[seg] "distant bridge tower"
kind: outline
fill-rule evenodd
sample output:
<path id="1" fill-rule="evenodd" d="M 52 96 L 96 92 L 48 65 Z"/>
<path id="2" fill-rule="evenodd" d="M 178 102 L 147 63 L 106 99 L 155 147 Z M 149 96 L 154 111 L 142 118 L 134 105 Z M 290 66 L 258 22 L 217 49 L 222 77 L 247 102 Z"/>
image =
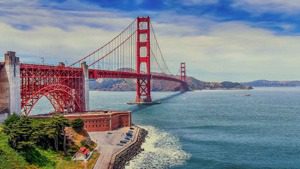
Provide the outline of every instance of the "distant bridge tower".
<path id="1" fill-rule="evenodd" d="M 186 81 L 186 63 L 184 62 L 183 61 L 180 65 L 180 80 L 184 81 L 185 83 Z"/>
<path id="2" fill-rule="evenodd" d="M 147 66 L 144 68 L 146 68 L 145 72 L 142 72 L 144 74 L 147 76 L 142 78 L 140 77 L 137 78 L 136 89 L 136 101 L 137 103 L 148 102 L 152 102 L 151 95 L 151 79 L 150 58 L 150 17 L 138 17 L 137 20 L 137 29 L 136 50 L 136 71 L 138 75 L 141 74 L 141 68 L 142 67 Z"/>

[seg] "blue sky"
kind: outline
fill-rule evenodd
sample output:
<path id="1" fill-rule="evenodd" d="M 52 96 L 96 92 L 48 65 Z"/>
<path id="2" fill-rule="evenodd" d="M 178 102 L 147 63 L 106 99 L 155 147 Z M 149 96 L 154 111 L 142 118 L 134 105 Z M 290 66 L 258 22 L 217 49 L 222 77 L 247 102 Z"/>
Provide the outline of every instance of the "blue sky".
<path id="1" fill-rule="evenodd" d="M 71 62 L 100 46 L 111 39 L 137 16 L 150 15 L 166 60 L 171 70 L 176 73 L 180 61 L 187 61 L 188 74 L 203 80 L 216 81 L 230 80 L 235 81 L 246 81 L 258 79 L 287 80 L 299 80 L 300 50 L 300 0 L 173 0 L 160 1 L 156 0 L 62 0 L 34 0 L 30 1 L 20 0 L 0 0 L 0 52 L 3 53 L 8 50 L 15 50 L 24 62 L 40 62 L 40 57 L 45 57 L 47 63 L 55 64 L 60 61 Z"/>
<path id="2" fill-rule="evenodd" d="M 167 12 L 172 11 L 180 15 L 191 15 L 199 17 L 209 17 L 214 20 L 220 22 L 237 21 L 246 22 L 252 26 L 255 26 L 268 29 L 279 34 L 299 34 L 300 30 L 300 11 L 296 11 L 290 12 L 283 9 L 271 10 L 275 6 L 280 6 L 290 3 L 287 1 L 275 1 L 269 0 L 264 1 L 270 3 L 259 3 L 255 4 L 255 0 L 253 1 L 254 6 L 247 7 L 247 0 L 240 4 L 244 0 L 168 0 L 164 1 L 158 0 L 84 0 L 80 0 L 80 2 L 87 4 L 109 9 L 122 11 L 125 12 L 137 11 L 131 14 L 134 18 L 136 13 L 142 15 L 146 15 L 156 13 L 154 16 L 161 12 Z M 69 1 L 63 0 L 56 0 L 52 1 L 46 0 L 42 0 L 41 3 L 46 7 L 53 7 L 58 9 L 75 10 L 71 7 L 61 7 L 59 4 Z M 262 9 L 258 14 L 254 14 L 255 10 L 255 5 L 262 5 L 258 8 L 264 8 L 263 5 L 271 9 Z M 55 2 L 57 5 L 49 5 L 50 2 Z M 290 25 L 289 29 L 283 25 Z M 295 3 L 300 2 L 296 0 Z"/>

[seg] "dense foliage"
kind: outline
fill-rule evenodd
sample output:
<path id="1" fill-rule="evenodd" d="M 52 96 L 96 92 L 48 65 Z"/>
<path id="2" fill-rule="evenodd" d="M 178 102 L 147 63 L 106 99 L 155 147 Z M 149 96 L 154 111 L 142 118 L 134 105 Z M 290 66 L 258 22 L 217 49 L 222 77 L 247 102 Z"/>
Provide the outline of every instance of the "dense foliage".
<path id="1" fill-rule="evenodd" d="M 87 162 L 87 168 L 85 163 L 80 161 L 73 161 L 69 156 L 65 156 L 60 152 L 55 151 L 50 149 L 44 150 L 43 148 L 37 147 L 34 148 L 30 153 L 29 151 L 27 155 L 23 153 L 12 148 L 8 143 L 8 135 L 5 134 L 3 128 L 5 127 L 0 124 L 0 169 L 85 169 L 92 169 L 100 154 L 94 151 L 92 158 Z M 29 156 L 32 161 L 29 161 Z"/>
<path id="2" fill-rule="evenodd" d="M 13 169 L 52 169 L 56 168 L 73 169 L 80 169 L 85 167 L 81 161 L 74 161 L 70 158 L 79 149 L 79 145 L 75 145 L 72 139 L 67 139 L 67 136 L 65 127 L 70 126 L 69 121 L 62 116 L 53 116 L 52 118 L 42 119 L 38 119 L 22 116 L 14 115 L 8 117 L 2 125 L 0 123 L 0 168 Z M 94 153 L 92 158 L 87 165 L 89 169 L 93 168 L 93 165 L 96 161 L 99 155 L 98 153 Z M 83 145 L 88 145 L 89 141 L 85 141 Z"/>
<path id="3" fill-rule="evenodd" d="M 78 119 L 73 120 L 71 123 L 72 128 L 77 131 L 81 131 L 83 129 L 84 125 L 84 121 L 83 120 L 78 118 Z"/>
<path id="4" fill-rule="evenodd" d="M 56 151 L 62 150 L 66 155 L 67 151 L 66 138 L 64 127 L 69 126 L 69 121 L 62 116 L 54 116 L 49 119 L 32 119 L 28 117 L 24 116 L 11 115 L 5 120 L 4 125 L 4 131 L 8 136 L 8 141 L 11 147 L 19 151 L 23 152 L 32 151 L 34 146 L 38 146 L 44 149 L 48 149 L 50 148 Z"/>

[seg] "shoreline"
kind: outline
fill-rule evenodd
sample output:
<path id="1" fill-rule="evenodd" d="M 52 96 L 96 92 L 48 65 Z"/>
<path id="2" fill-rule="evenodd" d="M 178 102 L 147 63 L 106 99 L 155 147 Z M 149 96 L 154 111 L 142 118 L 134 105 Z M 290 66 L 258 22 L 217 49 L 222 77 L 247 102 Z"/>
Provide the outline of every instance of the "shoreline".
<path id="1" fill-rule="evenodd" d="M 97 143 L 97 148 L 96 146 L 97 151 L 101 154 L 97 160 L 93 168 L 96 169 L 124 169 L 126 165 L 133 158 L 142 151 L 143 151 L 141 147 L 144 142 L 147 135 L 148 131 L 138 126 L 132 126 L 131 128 L 125 127 L 115 130 L 111 131 L 95 132 L 89 132 L 91 139 Z M 126 144 L 120 145 L 121 140 L 125 139 L 126 133 L 130 130 L 134 131 L 132 139 Z"/>
<path id="2" fill-rule="evenodd" d="M 113 155 L 111 158 L 109 169 L 124 169 L 127 163 L 142 151 L 144 150 L 141 147 L 142 145 L 145 141 L 146 136 L 148 135 L 148 131 L 140 127 L 136 126 L 135 126 L 138 130 L 137 134 L 133 142 L 122 149 L 114 154 Z"/>

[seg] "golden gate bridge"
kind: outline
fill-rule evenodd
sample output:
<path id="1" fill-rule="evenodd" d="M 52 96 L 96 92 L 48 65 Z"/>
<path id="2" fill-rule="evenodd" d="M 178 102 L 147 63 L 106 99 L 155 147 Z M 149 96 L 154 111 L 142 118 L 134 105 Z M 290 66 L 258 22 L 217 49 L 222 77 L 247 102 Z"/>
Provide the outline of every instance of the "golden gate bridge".
<path id="1" fill-rule="evenodd" d="M 5 85 L 5 79 L 9 89 L 7 95 L 9 95 L 8 100 L 4 103 L 0 103 L 0 108 L 5 106 L 7 102 L 7 109 L 11 112 L 21 112 L 25 115 L 29 115 L 34 106 L 42 97 L 46 97 L 53 106 L 56 112 L 81 112 L 89 110 L 89 79 L 108 78 L 123 78 L 136 79 L 136 94 L 135 103 L 140 104 L 147 104 L 152 103 L 151 92 L 151 79 L 163 80 L 176 82 L 181 86 L 182 90 L 187 90 L 186 75 L 186 67 L 184 62 L 180 63 L 180 77 L 176 76 L 171 73 L 165 60 L 149 17 L 138 17 L 115 37 L 104 45 L 78 60 L 70 65 L 65 65 L 63 62 L 56 66 L 20 63 L 19 58 L 15 56 L 15 52 L 7 52 L 5 55 L 5 62 L 0 65 L 0 75 L 6 73 L 6 78 L 2 78 Z"/>

